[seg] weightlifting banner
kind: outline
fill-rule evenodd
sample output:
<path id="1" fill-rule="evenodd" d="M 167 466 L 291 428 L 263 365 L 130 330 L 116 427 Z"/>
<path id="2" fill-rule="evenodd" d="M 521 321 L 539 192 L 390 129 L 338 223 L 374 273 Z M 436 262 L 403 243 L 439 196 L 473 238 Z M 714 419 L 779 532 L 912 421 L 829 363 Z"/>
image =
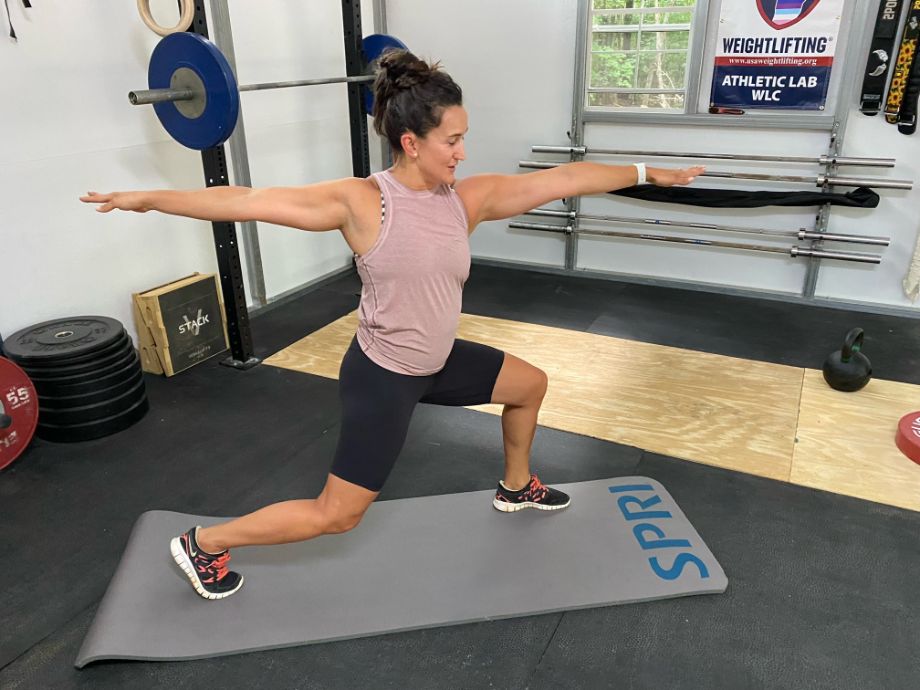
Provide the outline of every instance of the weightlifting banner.
<path id="1" fill-rule="evenodd" d="M 843 8 L 845 0 L 723 0 L 721 10 L 710 106 L 748 109 L 824 110 L 829 85 Z"/>

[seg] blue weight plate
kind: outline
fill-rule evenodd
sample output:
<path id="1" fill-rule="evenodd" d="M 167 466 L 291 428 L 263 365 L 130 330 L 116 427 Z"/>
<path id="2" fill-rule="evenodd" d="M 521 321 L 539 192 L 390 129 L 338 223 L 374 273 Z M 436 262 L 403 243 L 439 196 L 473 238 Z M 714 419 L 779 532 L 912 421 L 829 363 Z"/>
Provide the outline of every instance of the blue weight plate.
<path id="1" fill-rule="evenodd" d="M 365 37 L 362 41 L 362 48 L 368 65 L 373 66 L 377 59 L 383 55 L 387 50 L 394 49 L 403 49 L 408 50 L 408 46 L 395 37 L 387 34 L 373 34 Z M 362 88 L 364 96 L 364 106 L 365 112 L 368 116 L 372 116 L 374 100 L 373 88 L 371 84 L 362 84 Z"/>
<path id="2" fill-rule="evenodd" d="M 179 32 L 167 36 L 160 41 L 152 53 L 148 71 L 148 84 L 151 89 L 169 88 L 173 73 L 180 68 L 187 68 L 195 72 L 205 86 L 208 101 L 200 117 L 191 118 L 182 114 L 172 102 L 155 103 L 154 108 L 159 119 L 169 134 L 178 142 L 189 148 L 201 150 L 220 145 L 230 137 L 236 124 L 239 112 L 239 93 L 234 75 L 227 60 L 216 46 L 205 38 L 193 33 Z"/>

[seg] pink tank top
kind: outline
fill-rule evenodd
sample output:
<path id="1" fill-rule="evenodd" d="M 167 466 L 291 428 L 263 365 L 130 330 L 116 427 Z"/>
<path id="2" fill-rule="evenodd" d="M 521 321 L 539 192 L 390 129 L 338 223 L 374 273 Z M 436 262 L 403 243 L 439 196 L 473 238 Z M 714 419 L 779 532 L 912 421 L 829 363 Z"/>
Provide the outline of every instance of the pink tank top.
<path id="1" fill-rule="evenodd" d="M 359 309 L 357 340 L 364 353 L 379 366 L 401 374 L 421 376 L 435 373 L 443 367 L 454 343 L 461 308 L 463 287 L 469 275 L 470 257 L 467 213 L 461 199 L 453 188 L 444 184 L 432 190 L 413 190 L 400 183 L 389 170 L 371 175 L 382 192 L 383 216 L 378 239 L 371 249 L 362 256 L 356 257 L 356 265 L 363 285 Z"/>

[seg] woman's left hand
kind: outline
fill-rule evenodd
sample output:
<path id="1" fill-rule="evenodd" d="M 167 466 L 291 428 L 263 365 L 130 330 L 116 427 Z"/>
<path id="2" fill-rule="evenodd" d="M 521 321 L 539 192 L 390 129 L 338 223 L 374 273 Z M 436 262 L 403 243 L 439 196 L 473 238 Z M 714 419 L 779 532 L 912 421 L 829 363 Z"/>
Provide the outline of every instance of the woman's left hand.
<path id="1" fill-rule="evenodd" d="M 677 185 L 684 185 L 688 184 L 694 180 L 696 176 L 701 175 L 705 170 L 705 166 L 694 166 L 689 168 L 681 169 L 651 168 L 647 168 L 647 181 L 657 186 L 661 186 L 665 187 Z"/>

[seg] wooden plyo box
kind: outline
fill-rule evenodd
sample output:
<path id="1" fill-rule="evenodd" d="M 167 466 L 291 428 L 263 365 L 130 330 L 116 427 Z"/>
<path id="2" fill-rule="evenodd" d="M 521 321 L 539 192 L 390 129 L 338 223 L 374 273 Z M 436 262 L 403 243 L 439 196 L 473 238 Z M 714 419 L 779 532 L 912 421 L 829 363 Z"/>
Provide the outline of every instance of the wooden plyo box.
<path id="1" fill-rule="evenodd" d="M 143 371 L 171 376 L 226 351 L 229 347 L 225 316 L 220 288 L 216 274 L 196 274 L 133 295 L 133 306 Z"/>

